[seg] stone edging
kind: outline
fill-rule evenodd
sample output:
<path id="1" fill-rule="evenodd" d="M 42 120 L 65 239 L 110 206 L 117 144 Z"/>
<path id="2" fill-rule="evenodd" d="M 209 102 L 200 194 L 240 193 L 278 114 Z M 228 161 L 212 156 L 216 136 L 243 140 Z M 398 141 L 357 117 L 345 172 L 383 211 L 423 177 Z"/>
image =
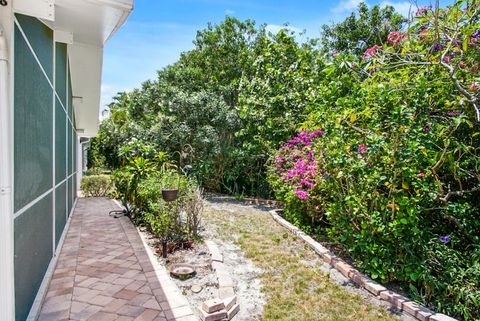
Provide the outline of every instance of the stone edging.
<path id="1" fill-rule="evenodd" d="M 275 221 L 300 238 L 312 248 L 325 262 L 333 267 L 343 275 L 379 298 L 390 303 L 392 307 L 401 310 L 420 321 L 459 321 L 444 314 L 437 313 L 417 304 L 409 299 L 394 292 L 375 282 L 367 276 L 362 273 L 336 256 L 311 237 L 287 221 L 278 214 L 276 210 L 270 210 L 269 212 Z"/>
<path id="2" fill-rule="evenodd" d="M 206 240 L 205 243 L 210 253 L 211 257 L 211 268 L 215 271 L 219 284 L 218 295 L 221 300 L 231 297 L 235 295 L 234 290 L 234 283 L 228 271 L 223 262 L 223 256 L 214 241 Z"/>

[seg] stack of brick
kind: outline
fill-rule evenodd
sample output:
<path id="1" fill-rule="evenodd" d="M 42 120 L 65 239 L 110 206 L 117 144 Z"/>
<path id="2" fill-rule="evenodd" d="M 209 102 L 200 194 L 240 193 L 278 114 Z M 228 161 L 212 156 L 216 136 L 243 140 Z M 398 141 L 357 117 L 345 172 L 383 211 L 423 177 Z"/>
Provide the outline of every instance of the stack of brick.
<path id="1" fill-rule="evenodd" d="M 198 307 L 202 321 L 222 321 L 231 320 L 238 312 L 240 308 L 236 301 L 236 295 L 222 300 L 218 298 L 205 301 L 202 305 Z"/>

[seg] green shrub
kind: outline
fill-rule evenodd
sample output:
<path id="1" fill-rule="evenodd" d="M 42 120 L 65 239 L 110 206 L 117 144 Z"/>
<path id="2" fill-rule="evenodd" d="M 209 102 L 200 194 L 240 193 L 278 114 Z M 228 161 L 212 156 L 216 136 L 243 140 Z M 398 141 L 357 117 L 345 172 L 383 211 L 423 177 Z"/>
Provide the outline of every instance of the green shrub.
<path id="1" fill-rule="evenodd" d="M 81 182 L 80 187 L 85 197 L 111 197 L 115 190 L 115 187 L 113 179 L 111 175 L 89 175 L 91 176 L 86 176 L 82 178 Z"/>
<path id="2" fill-rule="evenodd" d="M 134 186 L 131 184 L 132 178 L 132 173 L 127 169 L 122 169 L 114 172 L 120 194 L 123 195 L 127 192 L 136 196 L 129 199 L 129 204 L 133 212 L 133 219 L 135 223 L 144 226 L 157 237 L 172 240 L 192 238 L 197 237 L 201 214 L 203 207 L 203 201 L 196 181 L 185 176 L 173 170 L 165 170 L 160 174 L 154 173 L 138 180 L 135 186 L 135 190 L 128 190 Z M 179 188 L 178 199 L 172 202 L 167 202 L 162 199 L 162 189 Z"/>
<path id="3" fill-rule="evenodd" d="M 89 168 L 86 172 L 85 170 L 84 176 L 99 175 L 110 175 L 111 173 L 111 171 L 105 168 L 101 168 L 95 167 L 97 168 Z"/>
<path id="4" fill-rule="evenodd" d="M 393 32 L 387 45 L 369 48 L 361 59 L 342 54 L 334 56 L 323 72 L 325 84 L 317 90 L 324 96 L 309 107 L 308 119 L 303 128 L 310 128 L 285 144 L 272 158 L 269 173 L 269 179 L 278 197 L 285 202 L 286 217 L 301 227 L 343 246 L 364 272 L 379 281 L 400 283 L 414 299 L 441 312 L 466 320 L 478 320 L 480 316 L 480 219 L 480 127 L 476 109 L 479 101 L 479 79 L 480 36 L 477 11 L 480 5 L 459 1 L 456 5 L 436 13 L 427 8 L 423 8 L 407 33 Z M 324 134 L 320 139 L 302 139 L 321 126 Z M 315 214 L 311 209 L 319 206 Z M 452 35 L 453 25 L 457 31 Z"/>

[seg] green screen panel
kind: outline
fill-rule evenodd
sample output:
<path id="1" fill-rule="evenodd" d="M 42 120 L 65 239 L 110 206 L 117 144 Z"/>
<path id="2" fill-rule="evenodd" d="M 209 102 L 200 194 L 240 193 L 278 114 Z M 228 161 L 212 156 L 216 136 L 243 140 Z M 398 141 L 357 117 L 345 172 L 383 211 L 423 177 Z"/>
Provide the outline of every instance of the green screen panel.
<path id="1" fill-rule="evenodd" d="M 14 209 L 17 211 L 52 187 L 52 127 L 53 120 L 52 104 L 53 92 L 17 27 L 15 27 L 15 39 L 14 56 L 15 60 L 14 81 Z"/>
<path id="2" fill-rule="evenodd" d="M 56 185 L 67 178 L 67 157 L 66 152 L 67 148 L 66 121 L 66 115 L 62 107 L 56 98 L 55 121 L 55 167 Z"/>
<path id="3" fill-rule="evenodd" d="M 67 182 L 62 183 L 56 190 L 55 199 L 55 231 L 56 245 L 58 245 L 60 239 L 66 223 L 67 211 Z"/>
<path id="4" fill-rule="evenodd" d="M 51 82 L 53 83 L 53 31 L 37 19 L 32 17 L 19 14 L 15 14 L 15 16 L 26 36 L 35 53 L 42 65 Z M 16 39 L 20 39 L 17 36 Z M 15 66 L 18 66 L 17 62 Z"/>
<path id="5" fill-rule="evenodd" d="M 56 91 L 61 101 L 66 108 L 67 105 L 67 76 L 66 72 L 67 66 L 66 67 L 67 61 L 67 45 L 63 43 L 55 43 L 55 80 L 56 78 L 55 87 Z"/>
<path id="6" fill-rule="evenodd" d="M 26 320 L 28 314 L 47 269 L 53 254 L 52 247 L 52 195 L 49 194 L 34 205 L 24 213 L 14 220 L 14 253 L 15 289 L 15 299 L 16 321 Z"/>

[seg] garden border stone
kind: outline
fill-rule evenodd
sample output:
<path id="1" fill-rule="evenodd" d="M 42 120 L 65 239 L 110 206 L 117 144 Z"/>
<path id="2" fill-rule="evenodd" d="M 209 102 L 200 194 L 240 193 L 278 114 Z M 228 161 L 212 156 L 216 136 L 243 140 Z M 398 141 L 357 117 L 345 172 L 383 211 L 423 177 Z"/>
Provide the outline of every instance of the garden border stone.
<path id="1" fill-rule="evenodd" d="M 277 213 L 278 209 L 274 209 L 269 211 L 273 219 L 293 234 L 296 235 L 306 243 L 322 258 L 324 262 L 330 265 L 356 284 L 373 294 L 382 300 L 388 302 L 395 308 L 404 312 L 418 320 L 423 321 L 458 321 L 458 320 L 440 313 L 436 313 L 416 303 L 401 295 L 389 290 L 371 279 L 332 253 L 318 242 L 282 217 Z"/>
<path id="2" fill-rule="evenodd" d="M 217 277 L 219 286 L 218 293 L 218 297 L 223 300 L 235 295 L 234 286 L 234 282 L 229 273 L 228 270 L 223 262 L 223 256 L 215 242 L 211 240 L 206 240 L 205 243 L 211 255 L 211 266 Z"/>

